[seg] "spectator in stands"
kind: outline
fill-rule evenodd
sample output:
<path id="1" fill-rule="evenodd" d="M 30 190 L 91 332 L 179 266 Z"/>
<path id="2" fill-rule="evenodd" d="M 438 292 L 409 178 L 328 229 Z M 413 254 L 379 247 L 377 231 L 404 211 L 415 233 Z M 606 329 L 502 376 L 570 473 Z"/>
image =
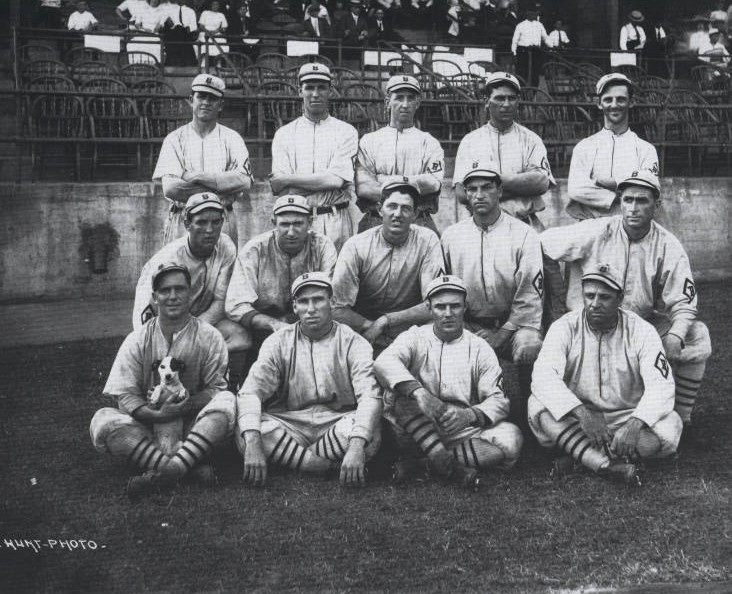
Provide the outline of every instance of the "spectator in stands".
<path id="1" fill-rule="evenodd" d="M 313 14 L 313 9 L 315 9 L 315 15 L 319 18 L 324 18 L 328 22 L 328 26 L 332 24 L 329 13 L 326 6 L 322 5 L 319 0 L 311 0 L 310 4 L 304 4 L 304 16 L 303 20 L 307 21 L 311 19 Z"/>
<path id="2" fill-rule="evenodd" d="M 342 19 L 336 32 L 336 36 L 342 39 L 344 45 L 349 46 L 362 46 L 368 36 L 368 24 L 362 12 L 361 0 L 349 0 L 349 14 Z M 360 54 L 359 50 L 350 49 L 344 48 L 343 53 L 344 59 L 352 60 L 360 58 Z"/>
<path id="3" fill-rule="evenodd" d="M 228 28 L 228 22 L 225 15 L 221 11 L 221 3 L 217 0 L 213 0 L 210 6 L 210 10 L 204 10 L 201 14 L 198 21 L 199 29 L 199 35 L 198 40 L 200 44 L 199 51 L 199 62 L 203 66 L 208 57 L 215 57 L 230 50 L 226 42 L 226 38 L 222 36 Z"/>
<path id="4" fill-rule="evenodd" d="M 144 7 L 136 8 L 131 24 L 132 29 L 146 34 L 144 35 L 136 36 L 130 39 L 127 44 L 127 53 L 142 52 L 153 57 L 142 56 L 138 55 L 134 57 L 134 61 L 145 63 L 154 63 L 162 61 L 160 40 L 157 36 L 163 25 L 163 14 L 160 9 L 159 0 L 149 0 L 149 3 Z"/>
<path id="5" fill-rule="evenodd" d="M 386 14 L 383 8 L 380 7 L 375 10 L 373 19 L 370 20 L 369 25 L 369 39 L 374 44 L 380 40 L 389 41 L 396 39 L 396 35 L 390 22 L 386 18 Z"/>
<path id="6" fill-rule="evenodd" d="M 307 7 L 307 17 L 304 24 L 306 33 L 311 37 L 319 38 L 323 37 L 327 38 L 332 36 L 329 19 L 319 15 L 321 14 L 319 8 L 325 8 L 323 7 L 312 4 Z"/>
<path id="7" fill-rule="evenodd" d="M 149 33 L 157 33 L 162 27 L 164 18 L 163 17 L 164 13 L 160 8 L 160 0 L 148 0 L 147 7 L 141 9 L 137 12 L 133 22 L 134 26 L 137 30 Z"/>
<path id="8" fill-rule="evenodd" d="M 554 22 L 554 29 L 549 33 L 547 45 L 551 48 L 556 49 L 561 49 L 568 46 L 570 44 L 570 40 L 566 32 L 563 20 L 559 19 Z"/>
<path id="9" fill-rule="evenodd" d="M 149 6 L 146 0 L 125 0 L 118 5 L 115 11 L 118 18 L 128 26 L 134 29 L 134 22 L 143 11 L 148 11 Z"/>
<path id="10" fill-rule="evenodd" d="M 202 192 L 215 192 L 225 207 L 225 221 L 223 229 L 237 245 L 237 229 L 234 203 L 248 192 L 252 182 L 248 150 L 241 136 L 235 131 L 217 122 L 223 107 L 225 84 L 219 77 L 207 74 L 200 74 L 193 79 L 189 99 L 192 112 L 192 121 L 171 132 L 164 140 L 152 178 L 162 183 L 164 197 L 170 202 L 170 213 L 164 231 L 165 244 L 183 235 L 183 208 L 191 195 Z"/>
<path id="11" fill-rule="evenodd" d="M 721 39 L 721 32 L 715 28 L 710 28 L 709 33 L 709 39 L 707 44 L 698 48 L 699 55 L 698 56 L 700 60 L 714 64 L 722 65 L 726 66 L 730 60 L 730 54 Z"/>
<path id="12" fill-rule="evenodd" d="M 450 0 L 450 6 L 447 12 L 448 29 L 447 33 L 451 40 L 456 43 L 460 43 L 460 15 L 462 11 L 459 0 Z"/>
<path id="13" fill-rule="evenodd" d="M 529 9 L 526 14 L 526 19 L 516 26 L 511 43 L 511 51 L 516 61 L 516 72 L 531 86 L 538 86 L 542 59 L 541 48 L 542 44 L 548 45 L 548 36 L 542 23 L 538 21 L 538 12 L 534 9 Z"/>
<path id="14" fill-rule="evenodd" d="M 646 35 L 645 31 L 641 25 L 645 20 L 643 15 L 639 10 L 634 10 L 628 15 L 626 24 L 620 29 L 619 48 L 624 51 L 641 50 L 645 47 L 646 39 Z"/>
<path id="15" fill-rule="evenodd" d="M 34 17 L 33 25 L 37 27 L 57 29 L 55 28 L 63 28 L 64 20 L 61 8 L 62 0 L 41 0 L 40 5 Z"/>
<path id="16" fill-rule="evenodd" d="M 662 77 L 669 77 L 669 70 L 667 66 L 666 61 L 671 45 L 671 39 L 667 34 L 662 22 L 659 19 L 653 26 L 649 27 L 645 53 L 646 61 L 646 69 L 649 74 Z"/>
<path id="17" fill-rule="evenodd" d="M 704 16 L 696 15 L 693 19 L 693 21 L 696 25 L 696 31 L 689 36 L 688 49 L 690 54 L 694 56 L 699 55 L 699 47 L 707 46 L 709 42 L 708 27 L 708 21 Z"/>
<path id="18" fill-rule="evenodd" d="M 415 23 L 424 28 L 430 28 L 436 21 L 434 13 L 434 0 L 411 0 L 412 15 L 414 15 Z"/>
<path id="19" fill-rule="evenodd" d="M 89 32 L 97 27 L 98 21 L 88 9 L 88 2 L 81 0 L 76 3 L 76 11 L 70 15 L 67 24 L 68 30 L 72 31 Z"/>
<path id="20" fill-rule="evenodd" d="M 344 3 L 342 0 L 338 0 L 334 3 L 331 18 L 331 23 L 333 28 L 336 29 L 340 21 L 350 13 L 344 8 Z"/>
<path id="21" fill-rule="evenodd" d="M 710 12 L 709 20 L 712 27 L 720 29 L 720 31 L 727 31 L 728 19 L 728 14 L 724 7 L 725 3 L 724 0 L 719 0 L 715 3 L 716 9 Z"/>
<path id="22" fill-rule="evenodd" d="M 653 145 L 639 138 L 629 127 L 629 116 L 633 98 L 633 85 L 629 78 L 620 73 L 611 73 L 599 79 L 596 86 L 599 108 L 603 115 L 603 130 L 579 141 L 572 153 L 568 182 L 569 203 L 566 209 L 568 214 L 578 220 L 611 216 L 620 213 L 620 202 L 616 193 L 617 183 L 629 177 L 633 172 L 647 170 L 658 176 L 658 155 Z"/>
<path id="23" fill-rule="evenodd" d="M 190 6 L 192 0 L 183 0 L 183 2 L 166 2 L 161 4 L 165 14 L 161 34 L 165 43 L 166 65 L 175 66 L 192 66 L 196 64 L 196 58 L 193 45 L 196 39 L 198 27 L 195 11 Z"/>

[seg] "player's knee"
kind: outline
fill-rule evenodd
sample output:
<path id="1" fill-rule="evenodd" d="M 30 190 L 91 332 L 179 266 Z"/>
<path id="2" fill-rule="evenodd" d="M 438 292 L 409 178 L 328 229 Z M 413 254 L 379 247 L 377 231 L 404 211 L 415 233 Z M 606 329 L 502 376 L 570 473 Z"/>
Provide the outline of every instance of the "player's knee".
<path id="1" fill-rule="evenodd" d="M 240 325 L 230 320 L 226 319 L 218 323 L 216 327 L 221 333 L 225 340 L 227 348 L 229 352 L 244 351 L 251 349 L 253 342 L 250 332 Z"/>
<path id="2" fill-rule="evenodd" d="M 553 447 L 555 438 L 558 434 L 556 423 L 547 409 L 533 394 L 528 400 L 527 406 L 528 412 L 528 421 L 529 427 L 539 443 L 544 447 Z"/>
<path id="3" fill-rule="evenodd" d="M 530 328 L 521 328 L 514 334 L 512 354 L 514 363 L 519 364 L 533 364 L 537 358 L 543 342 L 540 334 L 537 330 Z"/>
<path id="4" fill-rule="evenodd" d="M 660 444 L 656 452 L 648 453 L 643 457 L 654 457 L 663 458 L 673 455 L 676 451 L 679 443 L 683 428 L 683 423 L 681 418 L 674 410 L 671 413 L 656 423 L 651 429 Z M 646 452 L 641 452 L 642 456 Z"/>
<path id="5" fill-rule="evenodd" d="M 511 423 L 504 421 L 492 428 L 490 442 L 502 451 L 504 458 L 503 464 L 507 467 L 513 466 L 518 459 L 523 445 L 523 435 L 518 427 Z"/>
<path id="6" fill-rule="evenodd" d="M 133 419 L 128 415 L 117 409 L 110 407 L 106 407 L 96 411 L 90 423 L 90 436 L 95 449 L 100 452 L 106 452 L 110 451 L 108 444 L 110 435 L 115 432 L 121 429 L 133 430 L 135 426 Z"/>

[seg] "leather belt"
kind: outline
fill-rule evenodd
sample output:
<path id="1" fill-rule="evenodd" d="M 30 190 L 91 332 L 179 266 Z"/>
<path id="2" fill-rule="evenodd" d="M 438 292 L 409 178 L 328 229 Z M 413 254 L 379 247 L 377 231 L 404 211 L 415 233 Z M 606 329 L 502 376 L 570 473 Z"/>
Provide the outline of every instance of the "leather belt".
<path id="1" fill-rule="evenodd" d="M 343 202 L 328 206 L 322 206 L 314 208 L 314 213 L 319 215 L 321 214 L 330 213 L 335 214 L 339 210 L 346 209 L 349 205 L 349 201 Z"/>

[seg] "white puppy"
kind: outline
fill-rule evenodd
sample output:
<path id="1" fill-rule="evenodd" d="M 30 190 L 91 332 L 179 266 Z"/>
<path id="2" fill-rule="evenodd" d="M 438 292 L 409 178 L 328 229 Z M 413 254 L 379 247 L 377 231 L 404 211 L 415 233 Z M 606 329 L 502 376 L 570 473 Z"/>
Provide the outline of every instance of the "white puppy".
<path id="1" fill-rule="evenodd" d="M 179 373 L 185 370 L 185 363 L 175 358 L 168 356 L 156 363 L 161 382 L 154 388 L 149 397 L 149 406 L 156 410 L 160 408 L 167 402 L 173 403 L 180 402 L 188 396 L 188 392 L 181 382 Z M 171 421 L 154 424 L 154 434 L 162 452 L 169 456 L 174 454 L 180 446 L 183 436 L 183 418 L 179 417 Z"/>

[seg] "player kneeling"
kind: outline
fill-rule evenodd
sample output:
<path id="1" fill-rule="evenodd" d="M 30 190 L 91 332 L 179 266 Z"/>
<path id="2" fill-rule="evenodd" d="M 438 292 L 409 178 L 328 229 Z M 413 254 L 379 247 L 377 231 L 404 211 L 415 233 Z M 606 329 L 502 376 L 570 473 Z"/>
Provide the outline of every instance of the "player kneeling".
<path id="1" fill-rule="evenodd" d="M 301 275 L 292 284 L 293 307 L 299 321 L 275 332 L 263 342 L 260 353 L 237 397 L 238 415 L 237 445 L 244 458 L 244 481 L 257 486 L 265 483 L 268 463 L 305 472 L 322 474 L 340 465 L 340 482 L 348 487 L 364 485 L 366 460 L 376 452 L 380 443 L 379 422 L 383 408 L 380 388 L 373 373 L 373 352 L 368 342 L 352 329 L 332 320 L 333 294 L 331 281 L 326 273 L 315 272 Z"/>
<path id="2" fill-rule="evenodd" d="M 481 485 L 477 471 L 491 467 L 511 467 L 517 461 L 523 442 L 523 437 L 518 427 L 504 420 L 508 414 L 509 402 L 503 392 L 501 370 L 496 355 L 488 343 L 464 328 L 467 289 L 459 276 L 439 276 L 428 285 L 425 296 L 433 320 L 432 324 L 412 327 L 398 337 L 375 361 L 375 371 L 380 383 L 395 393 L 393 412 L 396 421 L 415 441 L 426 456 L 431 472 L 475 490 Z"/>
<path id="3" fill-rule="evenodd" d="M 652 326 L 635 313 L 619 308 L 624 296 L 619 274 L 606 264 L 595 264 L 582 277 L 583 309 L 570 312 L 559 319 L 550 327 L 534 368 L 531 397 L 528 405 L 529 423 L 540 444 L 546 447 L 555 447 L 565 453 L 554 465 L 559 474 L 572 469 L 572 459 L 601 475 L 634 486 L 640 485 L 634 459 L 671 456 L 676 450 L 682 430 L 682 420 L 674 410 L 674 381 L 660 337 Z"/>

